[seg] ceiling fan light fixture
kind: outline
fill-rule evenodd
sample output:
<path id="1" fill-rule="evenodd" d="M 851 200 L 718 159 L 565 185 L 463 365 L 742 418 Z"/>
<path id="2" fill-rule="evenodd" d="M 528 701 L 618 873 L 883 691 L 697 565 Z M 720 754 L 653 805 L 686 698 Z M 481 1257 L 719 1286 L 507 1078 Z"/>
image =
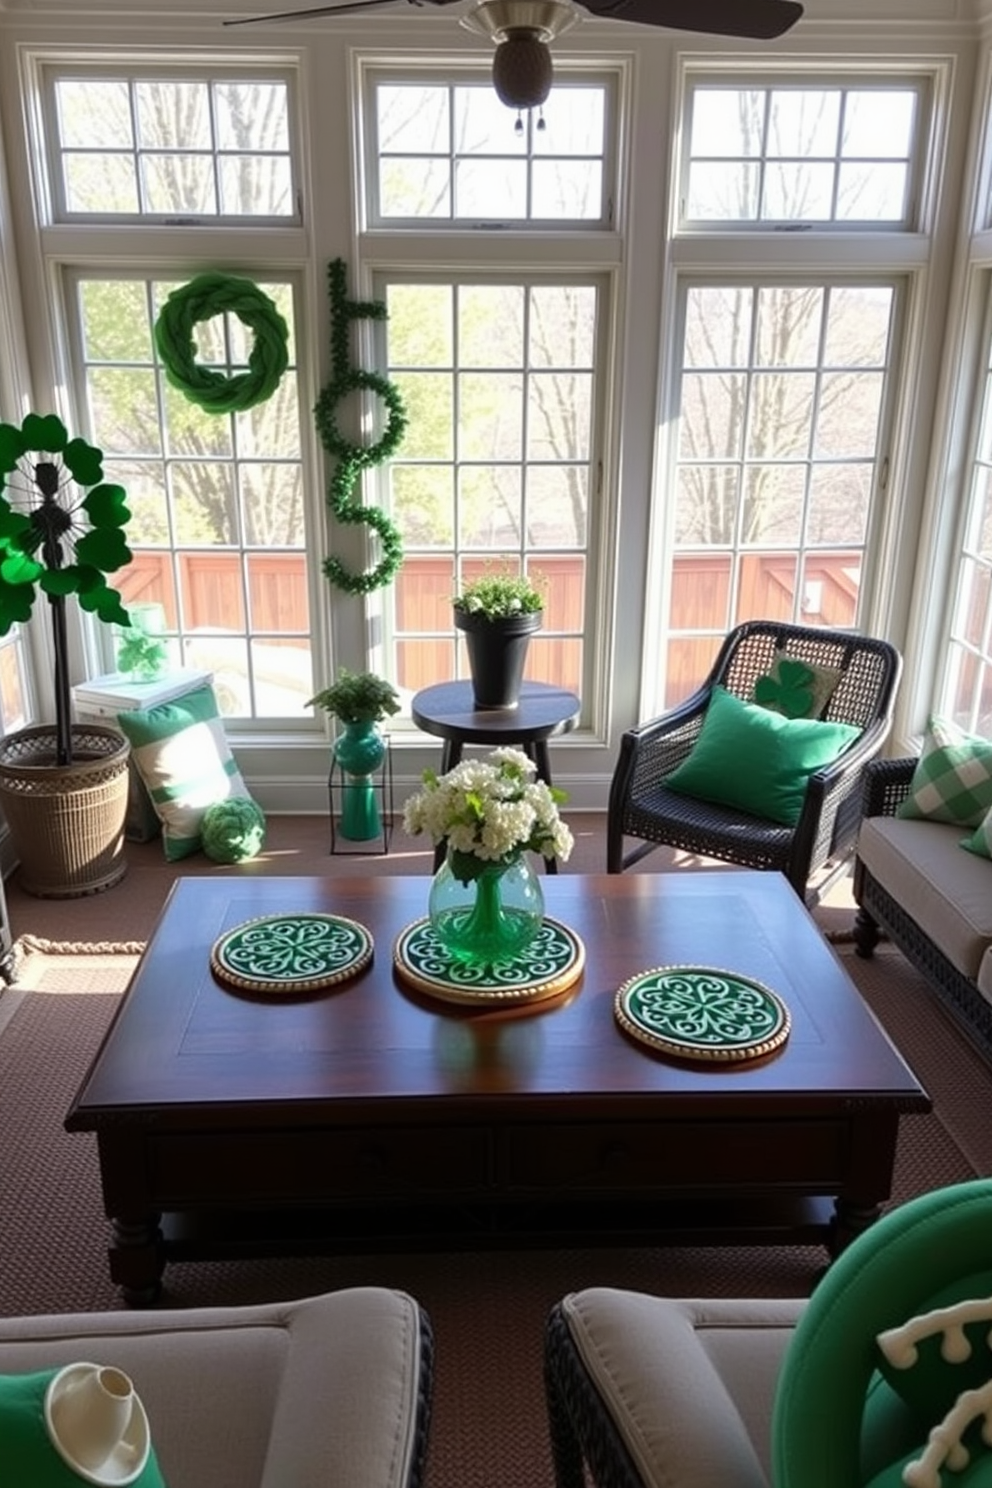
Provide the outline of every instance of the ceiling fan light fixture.
<path id="1" fill-rule="evenodd" d="M 582 17 L 569 0 L 478 0 L 477 4 L 459 20 L 465 28 L 490 39 L 496 46 L 492 72 L 494 90 L 503 105 L 517 109 L 528 109 L 542 105 L 549 95 L 553 80 L 553 66 L 549 43 L 577 23 Z"/>
<path id="2" fill-rule="evenodd" d="M 553 81 L 553 64 L 549 46 L 533 32 L 514 29 L 497 47 L 492 66 L 492 80 L 494 89 L 501 102 L 508 107 L 519 109 L 529 109 L 543 104 L 550 93 Z"/>

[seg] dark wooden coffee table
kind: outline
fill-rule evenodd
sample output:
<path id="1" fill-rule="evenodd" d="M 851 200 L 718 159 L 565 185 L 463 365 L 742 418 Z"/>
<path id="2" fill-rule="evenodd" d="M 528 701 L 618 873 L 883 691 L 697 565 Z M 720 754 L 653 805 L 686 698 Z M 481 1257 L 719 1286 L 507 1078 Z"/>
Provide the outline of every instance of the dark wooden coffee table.
<path id="1" fill-rule="evenodd" d="M 785 878 L 771 873 L 717 870 L 653 875 L 564 875 L 544 881 L 548 913 L 581 936 L 588 957 L 579 981 L 554 1001 L 473 1011 L 408 991 L 391 964 L 396 934 L 425 913 L 429 879 L 406 877 L 359 879 L 202 877 L 178 879 L 122 1005 L 64 1123 L 68 1130 L 97 1132 L 105 1209 L 113 1224 L 110 1271 L 131 1302 L 151 1299 L 167 1262 L 199 1257 L 350 1250 L 609 1243 L 825 1243 L 834 1253 L 876 1218 L 890 1190 L 900 1113 L 929 1111 L 931 1101 L 885 1036 Z M 781 996 L 792 1017 L 791 1035 L 779 1052 L 759 1062 L 721 1068 L 677 1064 L 631 1040 L 614 1022 L 614 993 L 627 978 L 655 966 L 702 962 L 760 980 Z M 374 963 L 351 982 L 310 997 L 225 991 L 208 967 L 211 947 L 222 933 L 255 916 L 326 911 L 363 922 L 375 937 Z"/>

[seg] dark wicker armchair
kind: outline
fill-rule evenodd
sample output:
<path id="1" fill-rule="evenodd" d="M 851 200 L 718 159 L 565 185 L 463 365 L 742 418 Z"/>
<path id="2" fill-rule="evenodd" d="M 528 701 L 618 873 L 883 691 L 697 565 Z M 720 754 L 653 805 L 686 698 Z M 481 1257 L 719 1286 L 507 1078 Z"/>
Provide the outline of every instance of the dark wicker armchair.
<path id="1" fill-rule="evenodd" d="M 888 733 L 901 667 L 901 656 L 890 643 L 858 634 L 763 620 L 743 623 L 727 635 L 705 683 L 678 707 L 623 734 L 610 790 L 607 832 L 608 872 L 620 873 L 660 845 L 750 868 L 780 870 L 805 900 L 810 876 L 854 846 L 861 814 L 861 776 L 864 765 L 880 752 Z M 665 779 L 689 754 L 700 733 L 712 689 L 717 684 L 744 700 L 751 701 L 756 680 L 768 671 L 780 649 L 812 665 L 840 668 L 842 675 L 821 716 L 827 720 L 857 725 L 862 731 L 834 762 L 810 777 L 801 815 L 794 828 L 665 789 Z M 639 838 L 639 845 L 625 852 L 625 837 Z"/>

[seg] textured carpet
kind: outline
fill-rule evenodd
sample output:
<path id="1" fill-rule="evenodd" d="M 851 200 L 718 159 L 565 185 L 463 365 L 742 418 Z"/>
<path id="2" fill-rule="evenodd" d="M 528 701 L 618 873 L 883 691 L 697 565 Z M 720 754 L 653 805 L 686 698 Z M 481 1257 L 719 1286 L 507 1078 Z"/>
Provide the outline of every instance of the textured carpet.
<path id="1" fill-rule="evenodd" d="M 167 1268 L 163 1306 L 180 1307 L 290 1298 L 363 1282 L 400 1286 L 417 1296 L 433 1317 L 437 1341 L 435 1404 L 426 1488 L 551 1488 L 553 1478 L 544 1420 L 541 1366 L 542 1330 L 549 1307 L 562 1293 L 596 1283 L 678 1295 L 807 1296 L 825 1259 L 819 1248 L 577 1248 L 532 1252 L 356 1257 L 192 1263 Z M 102 1214 L 95 1138 L 64 1133 L 61 1122 L 99 1044 L 135 962 L 135 955 L 110 955 L 108 947 L 53 956 L 43 942 L 21 941 L 19 982 L 0 995 L 0 1122 L 5 1150 L 0 1179 L 0 1312 L 9 1314 L 115 1309 L 122 1304 L 106 1273 L 107 1226 Z M 989 1070 L 935 1007 L 922 981 L 890 947 L 867 963 L 845 954 L 850 973 L 936 1102 L 936 1114 L 903 1120 L 892 1201 L 992 1170 L 992 1137 L 988 1129 Z"/>

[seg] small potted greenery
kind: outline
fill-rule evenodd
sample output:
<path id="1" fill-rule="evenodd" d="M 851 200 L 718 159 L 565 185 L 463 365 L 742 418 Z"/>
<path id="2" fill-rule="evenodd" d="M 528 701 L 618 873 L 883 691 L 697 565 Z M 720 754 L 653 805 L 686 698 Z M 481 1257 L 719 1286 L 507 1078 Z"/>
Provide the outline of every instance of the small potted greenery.
<path id="1" fill-rule="evenodd" d="M 479 709 L 503 709 L 517 707 L 530 638 L 542 626 L 545 603 L 545 586 L 543 582 L 505 567 L 499 570 L 490 568 L 477 578 L 466 583 L 453 598 L 454 624 L 465 635 L 475 706 Z"/>
<path id="2" fill-rule="evenodd" d="M 342 725 L 333 745 L 333 756 L 346 778 L 342 792 L 341 835 L 349 840 L 365 841 L 380 835 L 382 828 L 372 777 L 384 760 L 386 745 L 377 725 L 400 710 L 400 698 L 394 685 L 372 672 L 353 673 L 342 666 L 334 683 L 311 698 L 308 704 L 322 709 Z"/>

